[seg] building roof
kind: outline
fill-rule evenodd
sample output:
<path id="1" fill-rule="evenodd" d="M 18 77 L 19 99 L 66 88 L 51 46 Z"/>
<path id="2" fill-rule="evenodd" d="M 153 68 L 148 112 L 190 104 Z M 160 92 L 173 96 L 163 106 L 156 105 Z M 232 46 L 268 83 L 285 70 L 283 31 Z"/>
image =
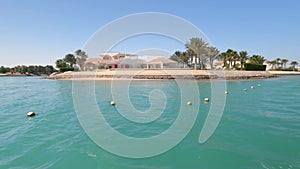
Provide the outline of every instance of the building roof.
<path id="1" fill-rule="evenodd" d="M 119 63 L 119 60 L 102 60 L 98 63 L 105 64 L 115 64 Z"/>
<path id="2" fill-rule="evenodd" d="M 85 62 L 86 63 L 97 63 L 101 62 L 102 59 L 100 58 L 87 58 Z"/>
<path id="3" fill-rule="evenodd" d="M 110 56 L 111 59 L 103 59 L 103 57 L 95 58 L 87 58 L 87 61 L 86 59 L 85 63 L 102 64 L 119 64 L 117 63 L 124 64 L 147 64 L 145 63 L 154 64 L 162 64 L 160 63 L 167 64 L 173 64 L 177 63 L 177 62 L 167 58 L 161 57 L 157 57 L 149 61 L 147 61 L 143 59 L 122 58 L 118 59 L 114 59 L 113 57 L 126 56 L 137 56 L 133 54 L 123 54 L 116 52 L 108 52 L 106 53 L 102 53 L 99 55 L 104 56 Z"/>
<path id="4" fill-rule="evenodd" d="M 101 57 L 106 56 L 111 56 L 112 57 L 117 55 L 121 53 L 117 52 L 106 52 L 104 53 L 100 53 L 100 56 L 103 56 Z"/>
<path id="5" fill-rule="evenodd" d="M 147 63 L 162 63 L 169 64 L 173 64 L 177 63 L 177 62 L 167 58 L 156 58 L 151 60 Z"/>
<path id="6" fill-rule="evenodd" d="M 122 59 L 124 60 L 120 61 L 120 64 L 146 64 L 146 61 L 142 59 L 133 59 L 125 58 L 127 59 Z"/>
<path id="7" fill-rule="evenodd" d="M 100 53 L 100 56 L 103 56 L 101 57 L 106 56 L 112 56 L 110 57 L 116 56 L 120 56 L 118 57 L 123 56 L 125 56 L 123 57 L 128 56 L 136 56 L 138 55 L 130 54 L 115 52 L 103 52 L 105 53 Z"/>
<path id="8" fill-rule="evenodd" d="M 85 64 L 90 64 L 90 63 L 98 65 L 96 64 L 116 64 L 120 62 L 120 60 L 103 60 L 100 58 L 88 58 L 85 62 Z"/>

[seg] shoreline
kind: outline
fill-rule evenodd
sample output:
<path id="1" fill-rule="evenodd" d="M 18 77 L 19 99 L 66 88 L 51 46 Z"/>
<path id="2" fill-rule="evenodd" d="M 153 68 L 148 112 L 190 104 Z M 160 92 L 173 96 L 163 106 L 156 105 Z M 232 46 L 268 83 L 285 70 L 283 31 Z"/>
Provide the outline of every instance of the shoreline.
<path id="1" fill-rule="evenodd" d="M 100 81 L 121 80 L 173 80 L 177 79 L 188 80 L 207 80 L 212 79 L 235 80 L 260 79 L 273 78 L 278 76 L 267 71 L 231 71 L 225 70 L 227 71 L 215 70 L 192 70 L 170 69 L 126 69 L 117 69 L 115 70 L 100 70 L 92 72 L 93 71 L 73 72 L 69 72 L 54 74 L 47 77 L 47 79 L 56 80 L 81 80 L 85 81 L 90 80 Z"/>
<path id="2" fill-rule="evenodd" d="M 45 74 L 38 75 L 32 74 L 23 74 L 17 73 L 13 74 L 9 73 L 1 74 L 0 72 L 0 77 L 24 77 L 39 76 L 49 76 Z"/>
<path id="3" fill-rule="evenodd" d="M 274 75 L 300 75 L 300 71 L 267 71 Z"/>

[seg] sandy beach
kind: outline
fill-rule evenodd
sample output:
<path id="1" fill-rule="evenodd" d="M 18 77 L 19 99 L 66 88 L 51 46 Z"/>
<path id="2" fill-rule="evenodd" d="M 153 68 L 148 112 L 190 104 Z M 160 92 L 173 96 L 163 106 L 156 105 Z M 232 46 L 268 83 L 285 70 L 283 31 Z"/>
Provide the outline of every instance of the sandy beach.
<path id="1" fill-rule="evenodd" d="M 0 73 L 0 77 L 11 76 L 34 76 L 31 74 L 25 74 L 17 73 L 11 74 L 12 73 L 7 73 L 3 74 L 5 73 Z"/>
<path id="2" fill-rule="evenodd" d="M 72 72 L 68 72 L 55 74 L 48 77 L 48 79 L 63 80 L 113 80 L 111 79 L 118 80 L 126 80 L 130 79 L 135 80 L 162 80 L 183 79 L 194 79 L 198 80 L 213 79 L 254 79 L 271 78 L 276 76 L 266 71 L 231 71 L 209 70 L 194 70 L 162 69 L 157 69 L 153 70 L 147 69 L 116 69 L 114 70 L 104 70 L 92 71 Z"/>
<path id="3" fill-rule="evenodd" d="M 298 71 L 269 71 L 271 74 L 276 75 L 300 75 L 300 72 Z"/>

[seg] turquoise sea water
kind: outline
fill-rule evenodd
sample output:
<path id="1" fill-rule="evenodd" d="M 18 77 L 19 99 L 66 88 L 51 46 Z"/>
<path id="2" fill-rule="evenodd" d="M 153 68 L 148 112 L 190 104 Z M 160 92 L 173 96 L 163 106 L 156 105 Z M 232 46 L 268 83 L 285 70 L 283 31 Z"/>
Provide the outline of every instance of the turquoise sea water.
<path id="1" fill-rule="evenodd" d="M 120 168 L 124 169 L 141 168 L 179 168 L 190 168 L 194 169 L 203 168 L 270 168 L 300 168 L 300 76 L 282 76 L 277 78 L 271 79 L 244 81 L 227 81 L 228 93 L 224 113 L 218 128 L 209 140 L 203 144 L 198 144 L 198 138 L 207 114 L 210 104 L 202 104 L 203 97 L 210 97 L 210 85 L 209 81 L 198 82 L 201 100 L 201 104 L 196 122 L 192 129 L 184 140 L 171 150 L 155 157 L 139 159 L 126 158 L 114 155 L 97 146 L 87 135 L 82 128 L 77 118 L 72 97 L 72 81 L 55 81 L 32 77 L 0 77 L 0 168 Z M 134 123 L 124 120 L 109 103 L 111 99 L 109 82 L 95 82 L 95 93 L 98 105 L 107 121 L 118 131 L 129 136 L 143 138 L 156 135 L 168 129 L 176 119 L 181 100 L 176 83 L 171 81 L 138 81 L 130 83 L 130 98 L 134 106 L 141 111 L 147 110 L 150 106 L 148 95 L 151 90 L 158 89 L 164 91 L 167 101 L 163 115 L 156 121 L 147 125 Z M 26 118 L 26 112 L 34 111 L 39 114 L 32 118 Z M 104 138 L 111 139 L 108 134 Z M 256 89 L 250 89 L 251 84 Z M 123 85 L 120 80 L 119 85 Z M 248 91 L 244 92 L 245 87 Z"/>

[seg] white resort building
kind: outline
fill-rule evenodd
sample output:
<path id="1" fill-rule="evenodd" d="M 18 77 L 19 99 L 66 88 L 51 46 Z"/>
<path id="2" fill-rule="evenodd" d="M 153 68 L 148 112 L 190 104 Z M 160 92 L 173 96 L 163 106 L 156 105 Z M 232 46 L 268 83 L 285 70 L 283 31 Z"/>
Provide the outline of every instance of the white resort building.
<path id="1" fill-rule="evenodd" d="M 130 68 L 141 69 L 162 69 L 175 68 L 179 68 L 180 64 L 177 62 L 167 58 L 165 58 L 162 56 L 149 56 L 145 57 L 132 54 L 128 54 L 116 52 L 107 52 L 105 53 L 101 53 L 99 58 L 88 58 L 85 62 L 84 70 L 105 69 L 110 69 L 114 68 L 115 69 L 119 68 L 124 69 Z"/>

